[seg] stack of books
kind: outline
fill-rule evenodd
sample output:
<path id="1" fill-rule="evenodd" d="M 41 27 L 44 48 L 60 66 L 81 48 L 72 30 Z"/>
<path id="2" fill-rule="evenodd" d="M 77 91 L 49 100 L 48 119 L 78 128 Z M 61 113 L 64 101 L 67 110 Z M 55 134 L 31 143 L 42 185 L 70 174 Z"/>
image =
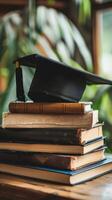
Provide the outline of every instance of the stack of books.
<path id="1" fill-rule="evenodd" d="M 92 110 L 92 102 L 66 103 L 53 103 L 11 102 L 9 105 L 9 112 L 3 113 L 3 117 L 2 126 L 0 130 L 0 172 L 27 177 L 67 184 L 76 184 L 92 179 L 112 170 L 112 159 L 106 159 L 104 153 L 105 148 L 104 144 L 104 140 L 102 128 L 103 124 L 99 123 L 98 114 L 98 110 Z"/>

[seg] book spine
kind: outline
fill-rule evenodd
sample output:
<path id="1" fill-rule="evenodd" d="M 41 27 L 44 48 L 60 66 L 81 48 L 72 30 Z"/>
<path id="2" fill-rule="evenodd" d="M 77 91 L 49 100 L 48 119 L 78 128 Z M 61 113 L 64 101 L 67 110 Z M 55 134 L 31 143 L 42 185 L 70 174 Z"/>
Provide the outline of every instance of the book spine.
<path id="1" fill-rule="evenodd" d="M 87 105 L 80 103 L 27 103 L 19 102 L 21 103 L 11 102 L 9 105 L 9 111 L 12 113 L 49 113 L 66 114 L 73 114 L 71 113 L 80 114 L 84 114 L 85 112 L 85 106 L 87 106 Z"/>
<path id="2" fill-rule="evenodd" d="M 49 154 L 28 153 L 20 152 L 11 152 L 10 150 L 10 153 L 3 151 L 5 152 L 0 152 L 0 162 L 14 164 L 18 164 L 25 165 L 26 163 L 31 166 L 42 166 L 51 167 L 59 169 L 67 169 L 71 170 L 73 167 L 71 164 L 72 158 L 73 160 L 72 156 L 60 156 L 53 154 L 49 155 Z M 74 169 L 75 169 L 75 165 L 74 164 Z M 74 159 L 75 161 L 75 156 Z"/>
<path id="3" fill-rule="evenodd" d="M 52 144 L 72 144 L 80 144 L 79 136 L 78 138 L 77 136 L 77 131 L 79 132 L 81 132 L 76 129 L 72 130 L 68 130 L 48 129 L 29 129 L 23 130 L 25 129 L 20 130 L 22 129 L 13 130 L 15 129 L 2 129 L 0 132 L 0 136 L 1 134 L 0 140 L 6 142 L 6 141 L 26 143 L 35 143 Z"/>

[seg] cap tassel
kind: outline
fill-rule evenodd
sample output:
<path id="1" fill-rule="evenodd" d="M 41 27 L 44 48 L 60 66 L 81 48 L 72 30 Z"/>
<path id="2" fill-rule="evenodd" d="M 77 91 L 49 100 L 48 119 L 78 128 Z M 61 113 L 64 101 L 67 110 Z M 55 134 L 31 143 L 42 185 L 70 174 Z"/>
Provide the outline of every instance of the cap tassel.
<path id="1" fill-rule="evenodd" d="M 22 68 L 21 68 L 19 63 L 17 60 L 16 65 L 16 89 L 17 101 L 25 101 L 25 98 L 23 84 L 23 79 Z"/>

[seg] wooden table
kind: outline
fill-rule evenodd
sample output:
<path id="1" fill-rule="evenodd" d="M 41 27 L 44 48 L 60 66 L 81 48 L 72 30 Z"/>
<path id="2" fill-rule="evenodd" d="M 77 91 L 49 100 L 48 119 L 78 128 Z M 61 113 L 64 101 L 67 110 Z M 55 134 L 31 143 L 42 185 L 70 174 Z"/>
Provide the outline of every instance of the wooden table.
<path id="1" fill-rule="evenodd" d="M 89 200 L 87 199 L 94 200 L 101 200 L 99 199 L 106 200 L 111 200 L 112 198 L 112 173 L 108 173 L 108 174 L 82 184 L 74 186 L 68 186 L 55 184 L 47 182 L 35 181 L 31 179 L 27 179 L 19 178 L 10 175 L 0 174 L 0 200 L 69 200 L 76 199 Z"/>

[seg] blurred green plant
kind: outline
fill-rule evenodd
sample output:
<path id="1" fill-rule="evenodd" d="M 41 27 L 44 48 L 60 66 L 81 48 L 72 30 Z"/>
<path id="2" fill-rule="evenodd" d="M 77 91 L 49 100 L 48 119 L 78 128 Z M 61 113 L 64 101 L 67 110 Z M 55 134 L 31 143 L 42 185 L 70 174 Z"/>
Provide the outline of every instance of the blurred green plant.
<path id="1" fill-rule="evenodd" d="M 87 23 L 85 22 L 90 18 L 91 14 L 91 0 L 84 0 L 86 1 L 82 0 L 74 0 L 74 1 L 78 7 L 79 9 L 79 13 L 78 11 L 79 15 L 78 13 L 79 21 L 81 24 Z"/>
<path id="2" fill-rule="evenodd" d="M 14 71 L 13 60 L 18 57 L 21 56 L 33 53 L 40 53 L 45 56 L 53 58 L 53 59 L 62 61 L 65 63 L 74 67 L 82 67 L 73 59 L 76 47 L 76 45 L 79 50 L 79 52 L 85 64 L 87 70 L 92 71 L 92 66 L 91 55 L 82 36 L 75 25 L 64 15 L 60 13 L 53 9 L 48 9 L 42 6 L 36 10 L 36 19 L 35 30 L 33 27 L 33 32 L 29 27 L 27 23 L 25 23 L 26 19 L 23 16 L 21 12 L 11 13 L 8 14 L 1 19 L 0 28 L 0 33 L 2 40 L 0 41 L 2 47 L 0 51 L 0 66 L 7 68 L 10 73 L 9 74 L 7 89 L 2 96 L 0 100 L 1 105 L 0 109 L 0 113 L 8 109 L 8 105 L 9 101 L 16 99 L 15 89 L 14 76 Z M 24 83 L 26 92 L 30 83 L 29 77 L 33 75 L 33 71 L 25 69 L 24 74 Z"/>
<path id="3" fill-rule="evenodd" d="M 104 122 L 104 126 L 103 131 L 104 129 L 104 134 L 106 137 L 106 143 L 109 148 L 107 150 L 108 152 L 112 152 L 112 116 L 112 87 L 110 86 L 93 86 L 89 87 L 87 86 L 85 93 L 82 100 L 89 100 L 93 102 L 93 109 L 95 109 L 99 110 L 99 117 L 101 122 Z M 87 1 L 81 0 L 74 0 L 74 2 L 78 5 L 79 11 L 79 20 L 80 24 L 82 24 L 86 23 L 88 19 L 91 15 L 91 0 L 85 0 Z M 107 39 L 108 38 L 105 38 L 105 41 L 103 39 L 103 45 Z M 109 38 L 108 39 L 109 41 Z"/>
<path id="4" fill-rule="evenodd" d="M 107 150 L 108 152 L 112 152 L 112 120 L 112 86 L 90 86 L 92 87 L 87 87 L 86 91 L 83 97 L 84 99 L 88 101 L 89 100 L 93 102 L 93 109 L 99 110 L 99 116 L 100 122 L 104 122 L 103 132 L 106 137 L 105 139 L 106 143 L 109 148 Z"/>

